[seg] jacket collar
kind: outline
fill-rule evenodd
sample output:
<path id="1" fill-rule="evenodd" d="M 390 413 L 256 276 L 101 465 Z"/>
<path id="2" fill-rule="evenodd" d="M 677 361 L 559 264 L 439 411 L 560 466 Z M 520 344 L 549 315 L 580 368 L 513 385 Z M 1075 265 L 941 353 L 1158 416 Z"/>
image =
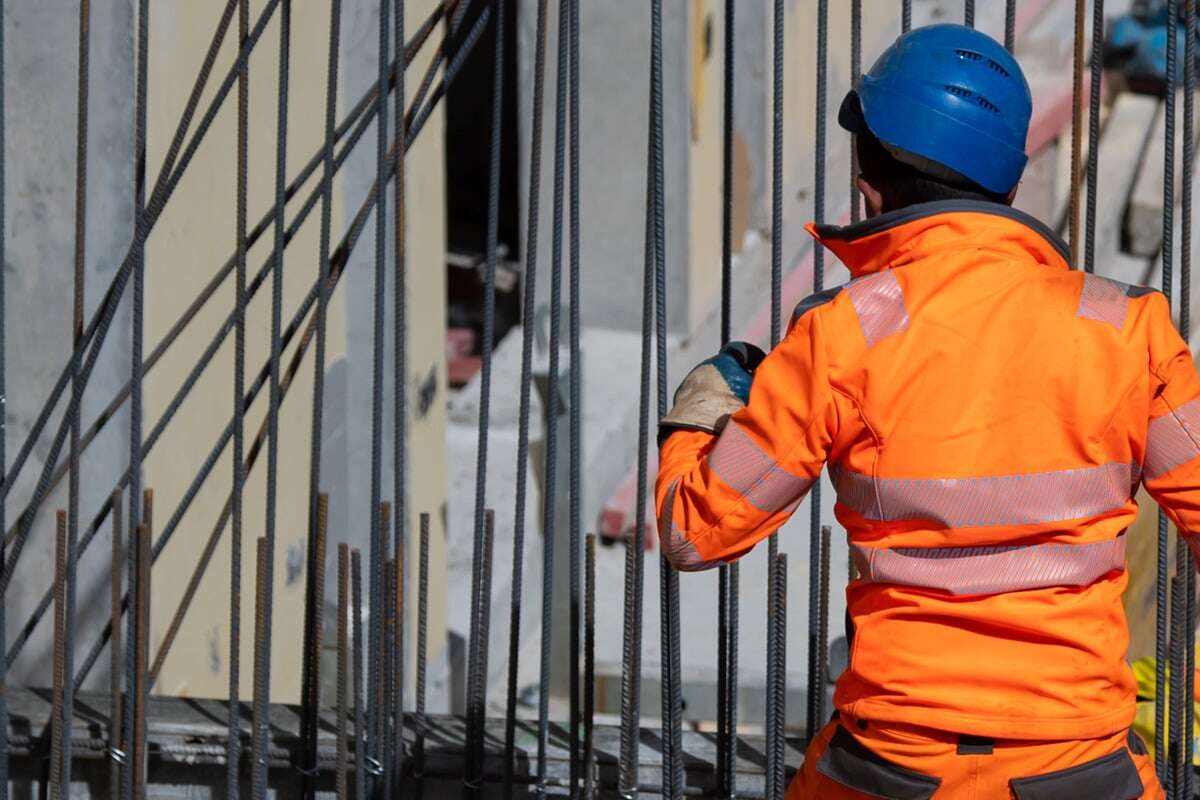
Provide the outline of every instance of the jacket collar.
<path id="1" fill-rule="evenodd" d="M 913 205 L 846 226 L 808 224 L 806 228 L 815 239 L 833 252 L 856 277 L 900 266 L 934 254 L 957 248 L 983 248 L 1010 253 L 1014 257 L 1062 269 L 1070 269 L 1070 249 L 1050 228 L 1029 215 L 1005 205 L 980 201 L 950 200 Z"/>

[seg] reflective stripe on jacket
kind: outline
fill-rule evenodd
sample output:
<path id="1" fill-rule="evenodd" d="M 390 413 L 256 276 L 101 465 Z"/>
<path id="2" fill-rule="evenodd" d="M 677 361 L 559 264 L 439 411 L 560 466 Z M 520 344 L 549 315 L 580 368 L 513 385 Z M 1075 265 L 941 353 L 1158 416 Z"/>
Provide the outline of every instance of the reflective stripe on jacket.
<path id="1" fill-rule="evenodd" d="M 847 531 L 860 576 L 846 589 L 853 634 L 850 667 L 839 681 L 834 704 L 854 717 L 887 720 L 999 738 L 1071 739 L 1104 736 L 1129 727 L 1134 715 L 1134 683 L 1125 659 L 1128 635 L 1120 596 L 1126 584 L 1124 531 L 1136 517 L 1135 488 L 1140 480 L 1188 536 L 1200 531 L 1200 384 L 1188 349 L 1174 328 L 1163 295 L 1069 269 L 1067 249 L 1046 227 L 1015 210 L 987 203 L 941 202 L 903 209 L 848 227 L 809 227 L 849 268 L 852 282 L 801 303 L 785 338 L 756 372 L 750 400 L 717 437 L 697 432 L 674 433 L 662 446 L 656 496 L 664 550 L 679 569 L 701 569 L 739 557 L 787 520 L 827 462 L 838 496 L 836 516 Z"/>

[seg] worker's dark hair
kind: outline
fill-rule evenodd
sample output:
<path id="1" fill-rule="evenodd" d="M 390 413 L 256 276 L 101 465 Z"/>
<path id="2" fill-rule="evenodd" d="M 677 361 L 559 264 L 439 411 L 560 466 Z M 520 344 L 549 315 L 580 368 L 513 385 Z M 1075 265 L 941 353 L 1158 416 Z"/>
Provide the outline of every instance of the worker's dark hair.
<path id="1" fill-rule="evenodd" d="M 944 200 L 974 200 L 1009 204 L 1009 195 L 993 193 L 966 179 L 954 182 L 928 174 L 895 158 L 869 130 L 864 129 L 855 136 L 860 174 L 882 194 L 884 212 L 921 203 Z"/>

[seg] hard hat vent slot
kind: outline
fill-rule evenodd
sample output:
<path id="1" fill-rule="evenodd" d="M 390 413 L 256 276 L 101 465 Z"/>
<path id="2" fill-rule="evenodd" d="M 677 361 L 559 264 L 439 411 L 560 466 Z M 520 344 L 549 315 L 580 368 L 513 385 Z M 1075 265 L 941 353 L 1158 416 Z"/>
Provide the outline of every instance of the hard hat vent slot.
<path id="1" fill-rule="evenodd" d="M 961 59 L 974 62 L 985 61 L 989 68 L 1005 77 L 1011 77 L 1010 72 L 1004 67 L 992 59 L 986 57 L 980 53 L 971 50 L 961 49 L 956 49 L 955 52 Z"/>
<path id="2" fill-rule="evenodd" d="M 983 97 L 965 88 L 947 83 L 944 88 L 948 93 L 966 100 L 970 100 L 982 108 L 994 113 L 999 113 L 999 109 L 995 104 Z"/>

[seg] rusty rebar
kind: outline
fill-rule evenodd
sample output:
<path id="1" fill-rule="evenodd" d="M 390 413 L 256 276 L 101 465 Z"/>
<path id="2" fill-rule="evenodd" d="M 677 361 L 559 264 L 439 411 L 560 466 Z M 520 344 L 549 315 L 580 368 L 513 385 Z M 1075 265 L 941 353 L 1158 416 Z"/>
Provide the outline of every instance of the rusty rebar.
<path id="1" fill-rule="evenodd" d="M 308 797 L 315 793 L 314 777 L 317 771 L 318 729 L 320 706 L 320 661 L 322 649 L 323 613 L 329 495 L 321 492 L 317 496 L 314 536 L 312 544 L 313 552 L 309 557 L 308 596 L 305 609 L 305 641 L 302 715 L 303 771 L 303 790 Z"/>
<path id="2" fill-rule="evenodd" d="M 413 774 L 418 781 L 418 791 L 423 788 L 422 778 L 424 773 L 427 652 L 427 638 L 429 546 L 429 537 L 430 515 L 424 512 L 420 516 L 420 528 L 417 626 L 415 706 L 416 738 L 414 746 Z"/>
<path id="3" fill-rule="evenodd" d="M 152 530 L 144 521 L 137 529 L 136 555 L 137 585 L 135 612 L 135 683 L 132 700 L 134 713 L 132 744 L 133 753 L 129 767 L 132 771 L 133 792 L 135 800 L 145 800 L 148 771 L 147 730 L 147 706 L 149 694 L 149 677 L 148 672 L 151 600 L 151 550 Z"/>

